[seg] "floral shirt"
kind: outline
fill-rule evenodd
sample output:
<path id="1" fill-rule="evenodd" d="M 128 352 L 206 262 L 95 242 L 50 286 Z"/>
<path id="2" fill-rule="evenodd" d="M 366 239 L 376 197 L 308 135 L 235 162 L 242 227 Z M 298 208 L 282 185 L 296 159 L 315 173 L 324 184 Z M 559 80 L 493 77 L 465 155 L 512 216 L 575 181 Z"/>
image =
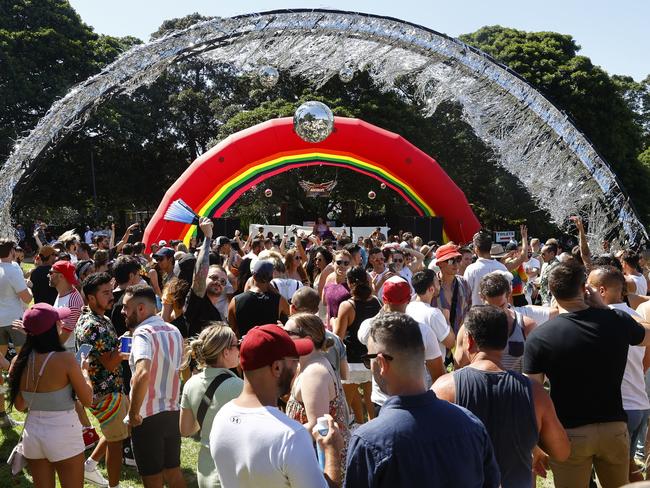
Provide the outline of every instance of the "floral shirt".
<path id="1" fill-rule="evenodd" d="M 89 354 L 89 375 L 92 381 L 95 401 L 108 394 L 123 391 L 122 367 L 120 363 L 113 372 L 108 370 L 100 363 L 99 357 L 103 354 L 119 348 L 120 342 L 113 326 L 109 318 L 95 314 L 88 306 L 83 308 L 75 329 L 76 344 L 77 349 L 83 344 L 90 344 L 92 348 Z"/>

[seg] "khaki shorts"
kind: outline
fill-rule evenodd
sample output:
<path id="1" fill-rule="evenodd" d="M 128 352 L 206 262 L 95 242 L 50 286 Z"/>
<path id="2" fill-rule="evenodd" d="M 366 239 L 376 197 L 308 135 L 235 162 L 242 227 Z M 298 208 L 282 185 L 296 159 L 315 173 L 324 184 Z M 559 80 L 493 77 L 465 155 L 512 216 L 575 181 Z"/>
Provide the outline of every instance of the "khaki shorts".
<path id="1" fill-rule="evenodd" d="M 94 416 L 99 420 L 101 431 L 107 442 L 114 442 L 121 441 L 129 437 L 129 430 L 127 425 L 123 421 L 127 415 L 129 410 L 129 399 L 124 393 L 114 393 L 105 396 L 93 404 L 90 409 Z"/>
<path id="2" fill-rule="evenodd" d="M 0 345 L 6 345 L 10 342 L 16 347 L 21 347 L 25 344 L 26 337 L 25 333 L 15 330 L 14 330 L 11 325 L 8 326 L 0 326 Z"/>

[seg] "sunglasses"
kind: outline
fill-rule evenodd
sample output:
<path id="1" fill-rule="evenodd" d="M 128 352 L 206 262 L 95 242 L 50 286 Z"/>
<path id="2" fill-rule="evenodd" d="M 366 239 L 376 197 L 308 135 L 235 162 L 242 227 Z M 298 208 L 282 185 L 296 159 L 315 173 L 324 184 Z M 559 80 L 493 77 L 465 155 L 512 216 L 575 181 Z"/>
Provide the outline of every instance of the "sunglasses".
<path id="1" fill-rule="evenodd" d="M 347 266 L 351 263 L 348 261 L 339 260 L 335 261 L 336 265 L 345 267 L 346 266 Z"/>
<path id="2" fill-rule="evenodd" d="M 457 258 L 459 257 L 455 258 L 449 259 L 445 261 L 443 261 L 449 264 L 458 264 L 461 262 L 461 258 Z"/>
<path id="3" fill-rule="evenodd" d="M 397 258 L 399 259 L 393 259 L 392 262 L 401 263 L 405 260 L 401 259 Z"/>
<path id="4" fill-rule="evenodd" d="M 293 259 L 298 260 L 302 260 L 302 257 L 298 255 L 297 255 L 293 257 L 295 258 Z"/>
<path id="5" fill-rule="evenodd" d="M 387 354 L 380 352 L 379 353 L 371 354 L 365 354 L 361 356 L 361 358 L 362 362 L 367 369 L 370 369 L 371 365 L 371 359 L 375 359 L 376 358 L 380 355 L 385 359 L 389 361 L 395 359 L 391 356 Z"/>

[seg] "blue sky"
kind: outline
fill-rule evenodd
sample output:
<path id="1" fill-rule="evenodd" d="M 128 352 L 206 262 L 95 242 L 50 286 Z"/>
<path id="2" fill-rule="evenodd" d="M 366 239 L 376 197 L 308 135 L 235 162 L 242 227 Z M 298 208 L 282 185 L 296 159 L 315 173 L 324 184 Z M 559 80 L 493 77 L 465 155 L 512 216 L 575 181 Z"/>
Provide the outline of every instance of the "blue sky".
<path id="1" fill-rule="evenodd" d="M 117 36 L 132 35 L 145 40 L 164 20 L 197 12 L 203 15 L 227 17 L 234 15 L 283 8 L 327 8 L 365 12 L 395 17 L 417 23 L 452 36 L 471 32 L 482 26 L 496 24 L 531 31 L 553 31 L 572 35 L 582 48 L 581 53 L 612 74 L 630 75 L 639 81 L 650 74 L 650 0 L 549 0 L 532 2 L 523 0 L 470 0 L 451 2 L 402 0 L 389 2 L 384 0 L 343 1 L 331 0 L 326 2 L 310 1 L 283 1 L 241 0 L 225 2 L 221 0 L 113 0 L 106 2 L 95 0 L 69 0 L 85 22 L 94 27 L 97 32 Z"/>

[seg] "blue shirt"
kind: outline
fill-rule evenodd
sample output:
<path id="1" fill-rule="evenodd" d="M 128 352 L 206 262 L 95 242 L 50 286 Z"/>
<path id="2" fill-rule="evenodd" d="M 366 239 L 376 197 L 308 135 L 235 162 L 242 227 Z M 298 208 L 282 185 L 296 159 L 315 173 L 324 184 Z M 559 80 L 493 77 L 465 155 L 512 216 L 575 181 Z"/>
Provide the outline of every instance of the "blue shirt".
<path id="1" fill-rule="evenodd" d="M 347 454 L 345 487 L 409 487 L 414 486 L 472 488 L 485 487 L 498 487 L 500 483 L 499 469 L 494 458 L 492 445 L 487 432 L 481 421 L 467 410 L 439 399 L 430 390 L 423 394 L 411 396 L 393 396 L 386 401 L 377 418 L 359 427 L 351 436 Z"/>

